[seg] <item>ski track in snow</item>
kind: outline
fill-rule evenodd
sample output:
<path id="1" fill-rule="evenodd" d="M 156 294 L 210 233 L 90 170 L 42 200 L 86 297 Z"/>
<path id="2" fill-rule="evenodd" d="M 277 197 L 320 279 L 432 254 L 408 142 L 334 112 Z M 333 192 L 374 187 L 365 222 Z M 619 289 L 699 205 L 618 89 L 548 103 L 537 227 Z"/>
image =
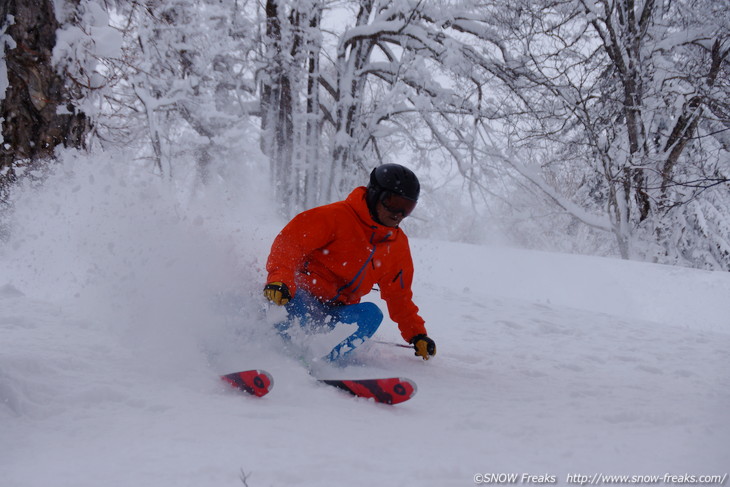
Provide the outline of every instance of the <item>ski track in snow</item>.
<path id="1" fill-rule="evenodd" d="M 563 485 L 568 474 L 724 474 L 730 467 L 730 372 L 730 331 L 727 327 L 729 278 L 723 274 L 606 260 L 494 249 L 415 240 L 416 300 L 438 345 L 438 357 L 425 363 L 405 349 L 372 342 L 358 351 L 355 364 L 330 372 L 347 378 L 401 375 L 417 381 L 418 393 L 411 401 L 392 407 L 354 398 L 314 381 L 293 358 L 285 357 L 256 314 L 247 319 L 214 316 L 201 333 L 169 324 L 154 326 L 76 316 L 73 302 L 46 302 L 0 279 L 0 485 L 9 487 L 86 486 L 236 486 L 245 471 L 249 486 L 469 486 L 477 472 L 551 474 Z M 274 374 L 274 389 L 261 399 L 241 395 L 219 384 L 216 374 L 259 367 Z M 396 326 L 386 319 L 375 338 L 398 343 Z M 669 302 L 703 319 L 684 327 Z M 696 305 L 705 299 L 715 303 L 714 309 Z M 531 266 L 517 263 L 510 258 L 531 260 Z M 664 309 L 665 319 L 648 319 Z M 600 278 L 608 268 L 612 279 Z"/>

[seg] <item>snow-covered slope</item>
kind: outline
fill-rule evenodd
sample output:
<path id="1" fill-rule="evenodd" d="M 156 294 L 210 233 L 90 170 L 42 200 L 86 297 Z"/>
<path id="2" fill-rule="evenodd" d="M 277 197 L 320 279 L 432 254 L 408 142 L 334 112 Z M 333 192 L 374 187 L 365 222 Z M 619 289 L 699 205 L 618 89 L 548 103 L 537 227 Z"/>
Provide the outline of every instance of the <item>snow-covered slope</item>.
<path id="1" fill-rule="evenodd" d="M 24 219 L 0 253 L 0 485 L 11 487 L 237 486 L 243 471 L 248 486 L 473 486 L 476 473 L 549 475 L 565 485 L 569 474 L 674 475 L 724 475 L 730 468 L 730 366 L 730 275 L 613 260 L 482 247 L 426 240 L 412 241 L 416 270 L 415 296 L 439 349 L 437 357 L 427 363 L 415 358 L 409 350 L 375 342 L 358 351 L 359 363 L 334 372 L 343 376 L 404 375 L 418 382 L 418 394 L 409 402 L 392 407 L 352 398 L 315 382 L 294 359 L 284 355 L 267 327 L 259 294 L 266 248 L 281 222 L 262 224 L 249 213 L 228 205 L 225 216 L 206 217 L 215 202 L 196 202 L 182 212 L 149 186 L 129 195 L 109 183 L 120 177 L 110 168 L 91 182 L 67 169 L 68 191 L 28 199 L 18 209 Z M 261 399 L 235 394 L 216 381 L 219 373 L 253 367 L 267 368 L 276 378 L 272 393 Z M 386 343 L 399 341 L 395 325 L 386 320 L 375 338 Z"/>

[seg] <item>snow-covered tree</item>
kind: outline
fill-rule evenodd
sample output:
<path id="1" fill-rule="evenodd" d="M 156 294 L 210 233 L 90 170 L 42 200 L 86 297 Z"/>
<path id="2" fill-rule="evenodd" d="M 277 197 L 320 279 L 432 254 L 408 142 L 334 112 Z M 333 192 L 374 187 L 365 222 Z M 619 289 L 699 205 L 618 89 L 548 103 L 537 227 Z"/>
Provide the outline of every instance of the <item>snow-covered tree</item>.
<path id="1" fill-rule="evenodd" d="M 17 177 L 19 170 L 35 162 L 53 159 L 56 146 L 75 147 L 84 147 L 89 126 L 89 120 L 78 105 L 79 91 L 74 83 L 53 63 L 53 52 L 56 45 L 56 33 L 62 22 L 72 25 L 78 22 L 76 7 L 76 2 L 59 2 L 58 19 L 54 1 L 49 0 L 39 0 L 34 2 L 4 1 L 0 4 L 0 106 L 0 200 L 5 201 L 8 185 Z"/>
<path id="2" fill-rule="evenodd" d="M 140 157 L 151 161 L 159 174 L 172 174 L 183 155 L 190 154 L 197 162 L 196 172 L 205 181 L 209 162 L 244 152 L 239 148 L 247 146 L 247 118 L 258 111 L 258 102 L 255 98 L 253 57 L 255 49 L 255 26 L 244 1 L 227 4 L 208 0 L 136 1 L 119 0 L 114 7 L 115 26 L 123 35 L 123 55 L 106 60 L 112 65 L 105 73 L 113 75 L 109 89 L 104 90 L 100 99 L 98 138 L 101 143 L 133 145 L 139 147 Z"/>
<path id="3" fill-rule="evenodd" d="M 728 224 L 718 211 L 728 194 L 730 154 L 727 143 L 728 123 L 730 28 L 727 11 L 714 2 L 606 0 L 495 3 L 480 13 L 475 10 L 454 20 L 454 27 L 484 41 L 479 51 L 473 50 L 473 61 L 490 76 L 480 76 L 495 97 L 503 125 L 485 125 L 483 150 L 486 158 L 503 161 L 507 167 L 532 183 L 557 208 L 593 228 L 612 232 L 622 257 L 636 257 L 730 269 Z M 492 137 L 495 129 L 499 129 L 502 139 Z M 705 242 L 703 250 L 696 245 L 698 239 Z"/>
<path id="4" fill-rule="evenodd" d="M 320 29 L 323 2 L 315 0 L 289 2 L 274 0 L 268 0 L 265 5 L 265 26 L 263 40 L 263 52 L 258 80 L 260 85 L 261 115 L 261 149 L 270 159 L 270 173 L 283 213 L 289 213 L 315 205 L 321 198 L 324 171 L 326 167 L 321 157 L 321 125 L 323 121 L 320 103 L 320 55 L 322 36 Z"/>

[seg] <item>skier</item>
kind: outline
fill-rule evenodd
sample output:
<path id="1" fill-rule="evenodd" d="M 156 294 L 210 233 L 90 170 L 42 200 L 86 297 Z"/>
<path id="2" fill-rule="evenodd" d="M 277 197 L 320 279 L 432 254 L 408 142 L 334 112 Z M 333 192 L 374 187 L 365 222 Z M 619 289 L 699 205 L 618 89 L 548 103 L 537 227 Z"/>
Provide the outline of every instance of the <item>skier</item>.
<path id="1" fill-rule="evenodd" d="M 359 301 L 377 284 L 386 303 L 391 319 L 397 323 L 403 339 L 415 348 L 415 355 L 427 360 L 436 354 L 436 343 L 428 336 L 424 322 L 412 300 L 413 265 L 408 240 L 399 225 L 415 208 L 420 192 L 420 183 L 412 171 L 398 164 L 384 164 L 371 171 L 368 187 L 356 187 L 345 200 L 307 210 L 294 217 L 275 238 L 267 263 L 268 279 L 264 289 L 264 296 L 275 304 L 285 306 L 289 318 L 276 326 L 279 333 L 286 338 L 290 327 L 299 326 L 309 331 L 325 328 L 333 330 L 338 323 L 357 325 L 356 330 L 332 349 L 324 358 L 329 361 L 340 360 L 375 333 L 383 320 L 383 312 L 373 303 Z"/>

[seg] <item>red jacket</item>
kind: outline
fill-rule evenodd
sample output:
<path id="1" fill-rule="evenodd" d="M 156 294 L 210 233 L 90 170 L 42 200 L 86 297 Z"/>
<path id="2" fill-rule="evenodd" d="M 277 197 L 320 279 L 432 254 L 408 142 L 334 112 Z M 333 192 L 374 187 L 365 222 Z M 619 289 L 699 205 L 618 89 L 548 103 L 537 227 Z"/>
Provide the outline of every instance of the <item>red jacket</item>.
<path id="1" fill-rule="evenodd" d="M 372 219 L 365 200 L 366 188 L 360 187 L 353 190 L 346 200 L 311 209 L 300 213 L 289 222 L 274 240 L 267 264 L 268 282 L 284 282 L 293 296 L 299 288 L 305 289 L 323 302 L 350 304 L 358 303 L 377 283 L 380 289 L 382 298 L 386 301 L 391 319 L 398 324 L 402 336 L 407 342 L 417 335 L 426 333 L 424 321 L 419 315 L 417 306 L 412 301 L 413 264 L 407 237 L 401 229 L 388 227 L 378 224 Z"/>

